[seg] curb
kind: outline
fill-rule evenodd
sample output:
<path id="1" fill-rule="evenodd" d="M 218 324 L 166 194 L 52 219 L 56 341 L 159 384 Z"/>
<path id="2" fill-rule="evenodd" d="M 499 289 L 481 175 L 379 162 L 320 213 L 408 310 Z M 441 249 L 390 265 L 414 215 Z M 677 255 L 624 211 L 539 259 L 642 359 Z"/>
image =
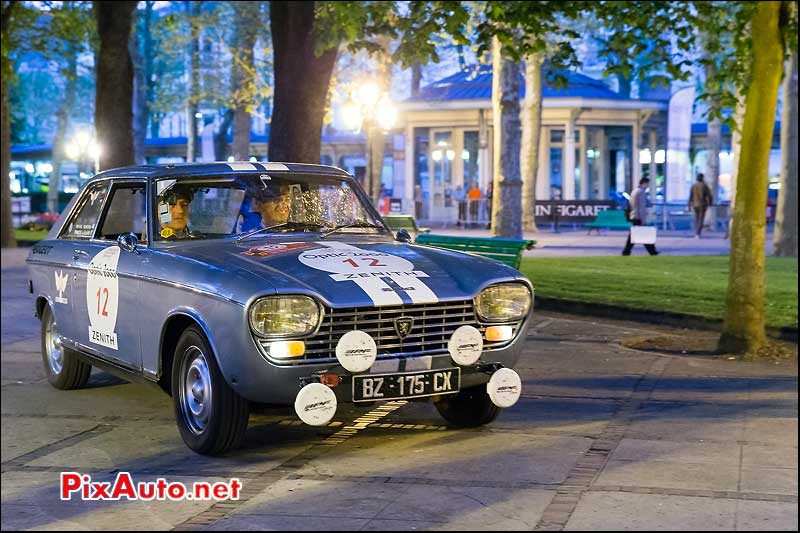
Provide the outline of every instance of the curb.
<path id="1" fill-rule="evenodd" d="M 672 312 L 631 308 L 609 304 L 583 302 L 544 297 L 535 295 L 535 305 L 538 309 L 630 321 L 666 325 L 694 329 L 716 331 L 722 331 L 723 319 L 715 319 L 694 315 Z M 766 327 L 766 333 L 769 337 L 794 343 L 798 343 L 798 327 Z"/>

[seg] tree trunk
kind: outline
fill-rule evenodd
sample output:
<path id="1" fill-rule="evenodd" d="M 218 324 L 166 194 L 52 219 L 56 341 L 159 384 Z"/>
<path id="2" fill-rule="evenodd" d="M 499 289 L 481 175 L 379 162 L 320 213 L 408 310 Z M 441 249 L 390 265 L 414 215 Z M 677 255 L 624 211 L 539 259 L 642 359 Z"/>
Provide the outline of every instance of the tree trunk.
<path id="1" fill-rule="evenodd" d="M 706 147 L 707 151 L 706 182 L 711 191 L 714 204 L 708 211 L 708 219 L 712 229 L 716 226 L 716 208 L 718 201 L 718 189 L 720 164 L 719 155 L 722 145 L 722 121 L 718 118 L 708 121 L 707 132 Z"/>
<path id="2" fill-rule="evenodd" d="M 146 161 L 145 150 L 145 142 L 147 131 L 148 109 L 145 74 L 142 54 L 140 49 L 138 24 L 134 23 L 131 35 L 129 46 L 133 67 L 134 78 L 133 101 L 133 128 L 134 150 L 134 159 L 136 164 L 144 164 Z M 144 22 L 149 25 L 149 20 Z M 139 15 L 137 12 L 137 19 Z"/>
<path id="3" fill-rule="evenodd" d="M 718 98 L 712 98 L 709 103 L 709 111 L 710 115 L 714 115 L 707 123 L 706 151 L 707 149 L 706 182 L 711 190 L 714 201 L 714 207 L 709 209 L 708 219 L 713 230 L 716 223 L 716 207 L 718 199 L 719 163 L 719 154 L 722 144 L 722 122 L 718 115 L 720 108 Z M 707 86 L 717 73 L 717 68 L 712 55 L 708 50 L 708 46 L 706 46 L 706 80 Z M 710 86 L 705 89 L 709 90 Z"/>
<path id="4" fill-rule="evenodd" d="M 258 26 L 252 22 L 259 19 L 260 11 L 259 2 L 247 1 L 231 3 L 235 13 L 235 43 L 233 53 L 233 79 L 232 90 L 234 95 L 235 107 L 233 142 L 233 155 L 236 160 L 245 161 L 249 160 L 251 124 L 251 110 L 255 93 L 254 82 L 255 77 L 254 56 L 254 47 L 258 36 L 257 32 Z"/>
<path id="5" fill-rule="evenodd" d="M 467 67 L 465 57 L 464 48 L 463 44 L 456 45 L 458 59 L 459 61 L 459 66 L 461 71 L 466 71 Z"/>
<path id="6" fill-rule="evenodd" d="M 137 1 L 94 1 L 94 11 L 100 44 L 98 55 L 95 106 L 95 123 L 96 137 L 101 149 L 99 164 L 101 170 L 134 164 L 132 112 L 133 84 L 133 71 L 132 62 L 128 46 L 133 14 L 137 5 Z"/>
<path id="7" fill-rule="evenodd" d="M 5 248 L 16 247 L 16 242 L 13 230 L 13 224 L 11 210 L 11 200 L 10 179 L 9 175 L 10 167 L 10 122 L 8 94 L 8 82 L 4 79 L 0 88 L 2 101 L 0 113 L 1 113 L 1 138 L 2 148 L 0 151 L 0 187 L 2 187 L 2 215 L 0 219 L 0 247 Z M 3 57 L 4 62 L 8 60 Z"/>
<path id="8" fill-rule="evenodd" d="M 0 216 L 0 247 L 4 248 L 17 247 L 13 229 L 13 220 L 11 211 L 10 168 L 10 121 L 8 88 L 13 70 L 8 54 L 9 28 L 13 13 L 19 7 L 16 2 L 3 2 L 0 6 L 0 31 L 3 43 L 0 59 L 0 71 L 2 75 L 2 83 L 0 83 Z"/>
<path id="9" fill-rule="evenodd" d="M 385 150 L 386 133 L 375 120 L 370 117 L 370 130 L 367 136 L 368 157 L 367 162 L 367 191 L 373 203 L 377 208 L 382 182 L 383 159 Z M 378 43 L 382 49 L 377 58 L 377 82 L 382 94 L 388 94 L 391 85 L 392 73 L 390 52 L 391 42 L 388 36 L 379 36 Z M 373 116 L 377 114 L 377 110 L 370 111 Z"/>
<path id="10" fill-rule="evenodd" d="M 781 121 L 781 152 L 782 158 L 781 177 L 773 245 L 773 255 L 798 257 L 798 168 L 797 164 L 798 150 L 798 63 L 796 50 L 790 50 L 790 59 L 787 63 L 783 86 L 783 105 Z"/>
<path id="11" fill-rule="evenodd" d="M 384 151 L 385 147 L 386 135 L 377 124 L 373 124 L 371 133 L 368 137 L 369 141 L 369 169 L 370 175 L 369 194 L 374 206 L 377 206 L 382 182 L 381 180 L 382 176 Z"/>
<path id="12" fill-rule="evenodd" d="M 542 66 L 544 59 L 544 53 L 540 52 L 526 57 L 525 83 L 526 87 L 522 115 L 521 167 L 522 183 L 522 212 L 523 230 L 537 232 L 535 218 L 536 186 L 540 154 L 539 154 L 541 131 L 542 93 Z"/>
<path id="13" fill-rule="evenodd" d="M 231 109 L 226 110 L 219 130 L 214 134 L 214 141 L 215 159 L 218 161 L 225 161 L 227 158 L 227 135 L 233 121 L 234 115 L 234 110 Z"/>
<path id="14" fill-rule="evenodd" d="M 385 135 L 374 121 L 370 120 L 365 125 L 365 133 L 367 154 L 366 163 L 365 189 L 374 206 L 378 205 L 382 167 L 382 158 Z"/>
<path id="15" fill-rule="evenodd" d="M 622 75 L 617 75 L 618 85 L 618 93 L 622 96 L 626 98 L 630 98 L 630 94 L 632 89 L 631 79 L 627 77 Z"/>
<path id="16" fill-rule="evenodd" d="M 503 58 L 501 41 L 494 36 L 492 49 L 493 63 L 493 96 L 494 170 L 492 212 L 492 237 L 513 238 L 522 239 L 521 209 L 520 140 L 519 73 L 519 63 Z"/>
<path id="17" fill-rule="evenodd" d="M 66 80 L 65 95 L 61 107 L 57 113 L 57 126 L 54 138 L 52 153 L 52 161 L 53 169 L 51 173 L 48 186 L 47 203 L 48 214 L 59 214 L 58 200 L 64 155 L 66 130 L 74 107 L 77 89 L 77 53 L 73 46 L 69 52 L 67 69 L 69 73 Z"/>
<path id="18" fill-rule="evenodd" d="M 287 2 L 271 1 L 270 6 L 270 24 L 272 35 L 274 62 L 274 109 L 270 128 L 269 151 L 269 161 L 320 163 L 322 126 L 324 118 L 326 101 L 331 78 L 337 55 L 337 48 L 332 48 L 317 56 L 314 52 L 316 40 L 314 29 L 314 2 Z"/>
<path id="19" fill-rule="evenodd" d="M 730 267 L 723 330 L 720 340 L 720 348 L 731 353 L 754 353 L 765 343 L 764 274 L 766 227 L 765 210 L 768 182 L 768 167 L 779 88 L 783 66 L 783 48 L 779 23 L 780 2 L 760 2 L 755 7 L 751 22 L 752 48 L 752 80 L 748 89 L 741 142 L 742 152 L 739 161 L 737 192 L 734 216 L 736 220 L 731 233 Z"/>
<path id="20" fill-rule="evenodd" d="M 422 74 L 421 65 L 419 62 L 415 62 L 412 67 L 411 92 L 411 96 L 415 97 L 419 95 Z"/>
<path id="21" fill-rule="evenodd" d="M 142 29 L 143 81 L 144 79 L 143 89 L 145 96 L 145 101 L 143 113 L 144 129 L 146 130 L 149 125 L 152 138 L 159 138 L 159 124 L 157 120 L 153 120 L 154 116 L 150 111 L 151 105 L 155 100 L 155 85 L 152 81 L 154 73 L 153 57 L 154 55 L 151 29 L 154 1 L 147 1 L 145 4 L 145 22 Z"/>
<path id="22" fill-rule="evenodd" d="M 738 88 L 735 93 L 736 102 L 733 119 L 736 126 L 731 133 L 731 151 L 734 158 L 734 162 L 731 174 L 731 197 L 728 214 L 729 218 L 725 239 L 729 239 L 732 232 L 733 225 L 735 221 L 734 216 L 734 209 L 736 196 L 738 173 L 738 163 L 741 156 L 741 130 L 744 120 L 744 112 L 745 108 L 744 101 L 744 97 Z"/>
<path id="23" fill-rule="evenodd" d="M 196 19 L 197 15 L 197 2 L 191 1 L 186 4 L 190 27 L 190 43 L 188 47 L 189 72 L 189 96 L 187 108 L 187 145 L 186 162 L 194 162 L 197 158 L 197 148 L 198 130 L 197 125 L 199 78 L 199 38 Z"/>

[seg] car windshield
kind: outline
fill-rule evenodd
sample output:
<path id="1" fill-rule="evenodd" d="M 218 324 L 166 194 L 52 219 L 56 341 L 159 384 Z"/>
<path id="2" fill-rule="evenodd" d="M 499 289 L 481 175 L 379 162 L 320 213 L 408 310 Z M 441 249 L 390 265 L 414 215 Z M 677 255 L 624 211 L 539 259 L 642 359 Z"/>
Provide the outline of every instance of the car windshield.
<path id="1" fill-rule="evenodd" d="M 154 216 L 157 226 L 155 240 L 239 238 L 246 239 L 252 236 L 276 233 L 303 232 L 324 233 L 337 227 L 340 232 L 357 233 L 378 233 L 384 230 L 382 223 L 367 210 L 349 182 L 335 177 L 307 175 L 277 176 L 264 174 L 196 178 L 160 179 L 155 184 Z"/>

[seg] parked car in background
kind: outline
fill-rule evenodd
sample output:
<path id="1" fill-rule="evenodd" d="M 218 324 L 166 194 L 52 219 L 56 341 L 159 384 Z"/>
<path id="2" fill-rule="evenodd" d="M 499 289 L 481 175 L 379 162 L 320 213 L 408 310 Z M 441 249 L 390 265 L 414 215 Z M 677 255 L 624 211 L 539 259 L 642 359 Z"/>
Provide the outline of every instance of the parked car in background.
<path id="1" fill-rule="evenodd" d="M 180 436 L 191 449 L 204 454 L 220 454 L 238 445 L 247 427 L 250 402 L 293 405 L 300 419 L 311 425 L 329 424 L 341 402 L 366 403 L 396 399 L 432 401 L 443 417 L 454 426 L 476 426 L 488 423 L 520 397 L 520 377 L 513 371 L 532 312 L 533 287 L 516 269 L 482 257 L 409 244 L 406 232 L 391 233 L 352 176 L 332 167 L 300 164 L 214 163 L 128 167 L 100 172 L 75 196 L 45 240 L 33 247 L 28 258 L 31 291 L 41 323 L 42 360 L 50 383 L 61 390 L 84 387 L 94 366 L 129 380 L 157 384 L 172 397 Z"/>

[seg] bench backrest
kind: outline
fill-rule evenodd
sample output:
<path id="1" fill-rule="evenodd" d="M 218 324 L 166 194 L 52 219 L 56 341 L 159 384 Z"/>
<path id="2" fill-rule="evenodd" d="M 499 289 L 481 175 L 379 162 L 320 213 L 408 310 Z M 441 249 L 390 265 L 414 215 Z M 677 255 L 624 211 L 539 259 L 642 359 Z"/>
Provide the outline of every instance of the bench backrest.
<path id="1" fill-rule="evenodd" d="M 624 210 L 602 210 L 604 211 L 599 211 L 595 221 L 598 222 L 629 222 L 626 217 Z"/>
<path id="2" fill-rule="evenodd" d="M 523 250 L 530 249 L 535 245 L 535 241 L 529 240 L 452 236 L 429 234 L 422 234 L 416 237 L 416 243 L 452 250 L 472 253 L 496 260 L 518 269 Z"/>

